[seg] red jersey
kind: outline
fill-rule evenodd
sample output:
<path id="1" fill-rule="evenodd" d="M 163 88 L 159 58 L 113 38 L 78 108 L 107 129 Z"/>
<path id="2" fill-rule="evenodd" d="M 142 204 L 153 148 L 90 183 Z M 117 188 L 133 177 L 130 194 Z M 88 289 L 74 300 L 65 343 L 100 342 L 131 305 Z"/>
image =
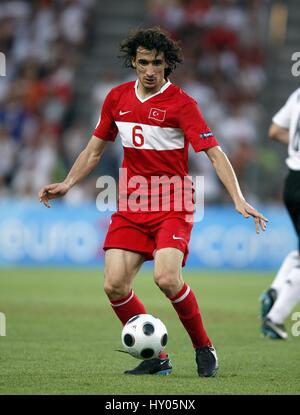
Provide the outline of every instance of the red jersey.
<path id="1" fill-rule="evenodd" d="M 169 210 L 164 207 L 166 203 L 162 200 L 165 193 L 163 184 L 171 181 L 170 210 L 174 210 L 174 202 L 180 197 L 182 201 L 186 194 L 191 188 L 191 181 L 183 179 L 188 176 L 188 148 L 190 143 L 196 152 L 219 145 L 216 139 L 206 123 L 195 100 L 169 81 L 156 93 L 144 99 L 139 98 L 137 88 L 139 80 L 120 85 L 112 89 L 107 96 L 103 105 L 100 120 L 93 133 L 96 137 L 113 142 L 119 132 L 124 150 L 123 170 L 120 178 L 119 197 L 119 209 L 126 210 L 128 200 L 134 200 L 138 194 L 139 202 L 135 204 L 139 208 L 130 210 L 146 211 Z M 182 203 L 182 209 L 175 208 L 175 210 L 186 210 Z M 159 200 L 159 205 L 155 202 Z"/>

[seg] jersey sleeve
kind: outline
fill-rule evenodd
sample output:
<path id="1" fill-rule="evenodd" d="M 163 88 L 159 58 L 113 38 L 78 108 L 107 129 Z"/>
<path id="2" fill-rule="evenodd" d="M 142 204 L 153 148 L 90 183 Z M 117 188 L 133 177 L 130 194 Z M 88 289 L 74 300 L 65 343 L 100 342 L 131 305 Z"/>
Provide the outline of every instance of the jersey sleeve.
<path id="1" fill-rule="evenodd" d="M 103 104 L 100 117 L 97 125 L 93 132 L 93 135 L 106 141 L 114 141 L 118 133 L 118 129 L 115 123 L 113 113 L 112 111 L 114 107 L 114 103 L 113 90 L 108 93 L 108 94 Z"/>
<path id="2" fill-rule="evenodd" d="M 208 126 L 200 111 L 199 107 L 195 101 L 192 101 L 186 105 L 184 105 L 180 112 L 179 119 L 180 128 L 182 129 L 186 138 L 191 144 L 195 152 L 199 152 L 205 149 L 213 147 L 219 145 L 219 144 L 214 135 Z"/>
<path id="3" fill-rule="evenodd" d="M 297 98 L 297 93 L 299 93 L 299 89 L 292 94 L 290 96 L 283 107 L 273 116 L 272 121 L 279 126 L 283 128 L 289 129 L 290 125 L 292 109 L 294 105 Z"/>

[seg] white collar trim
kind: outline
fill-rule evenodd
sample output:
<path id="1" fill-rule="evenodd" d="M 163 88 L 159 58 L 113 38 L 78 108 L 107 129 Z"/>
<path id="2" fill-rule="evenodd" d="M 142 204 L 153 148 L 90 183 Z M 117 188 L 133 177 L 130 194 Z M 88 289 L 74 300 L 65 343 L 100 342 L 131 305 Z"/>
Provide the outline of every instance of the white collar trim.
<path id="1" fill-rule="evenodd" d="M 147 97 L 143 99 L 138 95 L 138 78 L 135 83 L 134 89 L 135 87 L 135 92 L 136 96 L 141 103 L 143 103 L 148 100 L 159 94 L 164 92 L 171 84 L 171 81 L 169 80 L 163 85 L 159 91 L 154 94 Z"/>

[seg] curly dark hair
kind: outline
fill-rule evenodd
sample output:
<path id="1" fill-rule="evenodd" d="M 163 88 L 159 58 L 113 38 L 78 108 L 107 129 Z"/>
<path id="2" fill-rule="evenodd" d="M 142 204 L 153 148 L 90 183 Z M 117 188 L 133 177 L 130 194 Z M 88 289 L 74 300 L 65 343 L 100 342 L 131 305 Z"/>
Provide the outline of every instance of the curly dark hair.
<path id="1" fill-rule="evenodd" d="M 179 43 L 171 39 L 168 33 L 164 31 L 159 27 L 153 27 L 146 29 L 138 29 L 133 32 L 121 43 L 120 48 L 121 53 L 120 58 L 123 59 L 125 67 L 129 67 L 133 68 L 132 64 L 132 60 L 136 55 L 137 50 L 139 46 L 143 46 L 146 50 L 155 50 L 159 53 L 163 52 L 167 65 L 164 76 L 167 77 L 175 70 L 177 63 L 182 63 L 183 61 L 182 51 Z"/>

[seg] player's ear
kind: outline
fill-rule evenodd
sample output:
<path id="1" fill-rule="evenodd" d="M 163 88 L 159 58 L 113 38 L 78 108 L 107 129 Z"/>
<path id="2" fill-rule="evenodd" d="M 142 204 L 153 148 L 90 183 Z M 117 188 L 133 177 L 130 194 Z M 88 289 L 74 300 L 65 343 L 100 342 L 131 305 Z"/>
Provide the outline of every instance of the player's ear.
<path id="1" fill-rule="evenodd" d="M 135 68 L 136 68 L 136 57 L 133 57 L 132 60 L 132 67 Z"/>

